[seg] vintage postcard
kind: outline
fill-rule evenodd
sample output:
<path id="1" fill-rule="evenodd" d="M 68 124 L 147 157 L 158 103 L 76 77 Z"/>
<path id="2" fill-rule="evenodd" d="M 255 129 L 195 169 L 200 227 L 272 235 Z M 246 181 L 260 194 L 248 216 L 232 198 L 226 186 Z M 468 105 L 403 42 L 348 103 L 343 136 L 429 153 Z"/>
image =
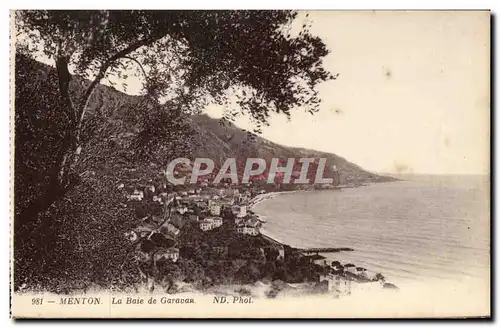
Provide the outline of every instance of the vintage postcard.
<path id="1" fill-rule="evenodd" d="M 11 216 L 11 313 L 14 318 L 485 318 L 491 316 L 490 299 L 490 11 L 333 11 L 247 10 L 225 11 L 111 10 L 16 10 L 11 12 Z"/>

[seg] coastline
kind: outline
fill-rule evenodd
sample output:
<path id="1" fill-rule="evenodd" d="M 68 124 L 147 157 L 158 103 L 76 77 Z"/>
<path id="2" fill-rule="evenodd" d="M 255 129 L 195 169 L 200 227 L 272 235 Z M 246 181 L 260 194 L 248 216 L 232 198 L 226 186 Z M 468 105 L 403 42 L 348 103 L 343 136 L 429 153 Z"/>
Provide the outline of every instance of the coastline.
<path id="1" fill-rule="evenodd" d="M 285 242 L 281 239 L 276 237 L 265 228 L 265 223 L 268 221 L 264 218 L 263 220 L 263 215 L 259 214 L 254 211 L 254 207 L 259 204 L 269 199 L 274 199 L 277 195 L 284 194 L 300 192 L 307 192 L 310 190 L 292 190 L 294 191 L 272 192 L 263 194 L 255 196 L 250 202 L 249 207 L 259 220 L 264 223 L 260 230 L 261 235 L 279 244 L 297 249 L 297 250 L 304 249 L 303 245 L 293 245 L 289 243 Z M 344 247 L 337 247 L 338 251 L 334 252 L 332 253 L 336 254 L 341 253 L 339 252 L 346 253 L 344 252 L 350 253 L 356 249 Z M 332 252 L 317 252 L 317 255 L 323 256 L 327 260 L 331 260 Z M 348 256 L 343 262 L 348 263 L 353 263 L 352 258 L 350 261 Z M 373 274 L 375 274 L 375 271 L 369 270 Z M 352 188 L 358 188 L 359 186 Z"/>
<path id="2" fill-rule="evenodd" d="M 278 195 L 284 194 L 295 193 L 303 190 L 294 190 L 292 191 L 276 191 L 257 195 L 250 200 L 248 207 L 248 209 L 253 211 L 253 209 L 255 206 L 268 199 L 272 199 Z"/>

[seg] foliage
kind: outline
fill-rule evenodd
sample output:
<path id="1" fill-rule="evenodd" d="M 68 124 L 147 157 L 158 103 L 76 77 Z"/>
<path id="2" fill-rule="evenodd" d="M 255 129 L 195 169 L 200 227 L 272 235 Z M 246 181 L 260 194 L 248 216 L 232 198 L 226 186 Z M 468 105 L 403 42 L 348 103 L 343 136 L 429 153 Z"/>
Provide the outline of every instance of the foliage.
<path id="1" fill-rule="evenodd" d="M 115 187 L 121 183 L 136 183 L 156 176 L 158 166 L 171 157 L 189 153 L 194 143 L 178 132 L 189 133 L 185 112 L 196 112 L 209 103 L 230 105 L 234 108 L 223 118 L 230 121 L 236 113 L 247 112 L 258 124 L 266 124 L 272 111 L 289 116 L 293 108 L 300 107 L 313 113 L 319 109 L 319 97 L 315 89 L 317 84 L 334 77 L 322 67 L 322 59 L 329 53 L 322 41 L 312 35 L 305 24 L 296 36 L 289 29 L 298 13 L 291 11 L 72 11 L 16 10 L 17 50 L 24 54 L 16 54 L 15 181 L 16 216 L 15 233 L 15 287 L 26 283 L 56 290 L 68 288 L 68 281 L 81 281 L 83 285 L 124 286 L 138 280 L 136 267 L 130 259 L 132 253 L 124 243 L 123 234 L 136 219 L 133 207 L 126 207 L 124 193 Z M 201 273 L 192 267 L 206 264 L 210 282 L 217 282 L 221 272 L 235 272 L 240 268 L 232 262 L 220 268 L 210 250 L 212 244 L 193 242 L 193 266 L 182 262 L 178 273 L 193 278 Z M 243 237 L 239 242 L 244 248 L 235 247 L 234 255 L 253 261 L 250 280 L 255 278 L 263 260 L 260 246 Z M 118 80 L 126 91 L 129 75 L 136 75 L 143 83 L 142 97 L 122 96 L 99 83 L 105 80 L 113 87 Z M 51 70 L 31 60 L 41 54 L 55 63 L 55 70 Z M 165 280 L 177 279 L 174 268 L 166 268 Z"/>
<path id="2" fill-rule="evenodd" d="M 328 50 L 320 38 L 313 36 L 310 32 L 308 24 L 304 24 L 297 35 L 293 35 L 291 24 L 297 16 L 296 11 L 150 11 L 144 10 L 122 11 L 71 11 L 25 10 L 16 12 L 16 24 L 21 34 L 30 40 L 29 51 L 42 52 L 46 56 L 73 68 L 75 73 L 98 83 L 104 78 L 116 75 L 126 86 L 128 74 L 142 74 L 144 90 L 156 99 L 177 96 L 191 109 L 206 105 L 207 101 L 214 101 L 220 104 L 227 103 L 235 95 L 238 99 L 238 108 L 248 113 L 259 123 L 265 123 L 271 111 L 288 115 L 293 107 L 301 107 L 313 113 L 319 109 L 320 98 L 315 88 L 319 83 L 335 77 L 322 67 L 322 59 L 328 54 Z M 75 120 L 83 113 L 88 94 L 93 93 L 90 86 L 78 102 Z M 236 113 L 232 111 L 226 118 Z"/>

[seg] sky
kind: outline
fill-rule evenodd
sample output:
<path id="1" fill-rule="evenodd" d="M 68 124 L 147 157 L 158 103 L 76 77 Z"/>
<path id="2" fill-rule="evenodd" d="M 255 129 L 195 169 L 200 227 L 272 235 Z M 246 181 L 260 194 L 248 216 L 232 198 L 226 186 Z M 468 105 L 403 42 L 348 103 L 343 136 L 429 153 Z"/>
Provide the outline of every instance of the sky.
<path id="1" fill-rule="evenodd" d="M 313 116 L 299 111 L 293 113 L 290 122 L 276 114 L 272 118 L 270 127 L 264 129 L 262 136 L 280 144 L 311 148 L 335 153 L 367 169 L 378 172 L 432 174 L 489 174 L 489 112 L 490 86 L 489 12 L 310 12 L 309 18 L 312 22 L 312 33 L 321 37 L 331 51 L 324 62 L 327 69 L 340 75 L 338 79 L 323 84 L 319 90 L 323 100 L 321 110 Z M 220 116 L 222 108 L 212 107 L 207 111 L 212 117 Z M 245 127 L 249 126 L 248 119 L 240 118 L 236 124 Z"/>
<path id="2" fill-rule="evenodd" d="M 322 103 L 320 112 L 311 115 L 299 109 L 292 113 L 291 120 L 277 114 L 271 116 L 270 126 L 263 129 L 262 137 L 284 145 L 309 148 L 334 153 L 371 171 L 393 173 L 442 174 L 489 174 L 490 66 L 490 24 L 489 12 L 443 12 L 374 12 L 370 11 L 360 12 L 310 11 L 307 19 L 302 11 L 295 24 L 301 26 L 306 19 L 311 23 L 311 33 L 321 37 L 331 52 L 324 60 L 325 69 L 340 75 L 337 80 L 324 83 L 319 88 Z M 214 117 L 221 117 L 224 108 L 210 105 L 205 112 Z M 235 123 L 243 128 L 253 128 L 247 117 L 239 117 Z M 135 93 L 131 86 L 142 87 L 139 81 L 128 81 L 129 93 Z"/>

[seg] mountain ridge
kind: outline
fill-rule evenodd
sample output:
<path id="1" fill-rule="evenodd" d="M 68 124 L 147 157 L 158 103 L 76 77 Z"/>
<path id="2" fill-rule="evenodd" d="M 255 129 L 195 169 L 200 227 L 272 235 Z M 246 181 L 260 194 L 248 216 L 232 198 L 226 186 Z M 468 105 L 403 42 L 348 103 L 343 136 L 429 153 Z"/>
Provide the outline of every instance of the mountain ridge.
<path id="1" fill-rule="evenodd" d="M 191 119 L 199 130 L 205 130 L 207 134 L 215 135 L 223 148 L 231 150 L 237 158 L 237 144 L 243 144 L 239 149 L 247 150 L 247 154 L 267 159 L 272 158 L 294 158 L 309 157 L 318 158 L 323 157 L 327 159 L 327 168 L 325 176 L 331 176 L 330 170 L 332 165 L 336 165 L 340 172 L 341 176 L 341 184 L 345 184 L 352 183 L 357 184 L 375 182 L 385 182 L 398 180 L 391 177 L 379 175 L 368 171 L 342 157 L 332 153 L 299 147 L 290 147 L 279 144 L 240 128 L 233 123 L 226 123 L 223 127 L 216 118 L 212 118 L 206 114 L 192 116 Z M 217 150 L 211 152 L 204 150 L 198 150 L 197 155 L 205 155 L 209 154 L 217 156 Z M 253 138 L 250 143 L 248 140 Z M 248 158 L 254 156 L 245 156 Z M 231 140 L 223 140 L 226 138 Z"/>
<path id="2" fill-rule="evenodd" d="M 178 130 L 190 134 L 188 158 L 207 157 L 213 159 L 217 168 L 228 158 L 237 158 L 239 166 L 244 165 L 247 158 L 262 158 L 269 162 L 271 158 L 285 159 L 290 158 L 312 157 L 317 158 L 324 157 L 328 160 L 324 176 L 331 177 L 331 166 L 336 165 L 340 173 L 340 184 L 357 184 L 393 181 L 397 179 L 372 173 L 336 154 L 298 147 L 290 147 L 278 144 L 237 126 L 233 123 L 212 118 L 206 114 L 186 115 L 184 125 L 175 127 L 161 120 L 157 122 L 160 128 L 168 130 L 169 138 L 165 139 L 160 134 L 152 144 L 153 150 L 165 147 L 175 148 L 180 138 Z M 82 151 L 83 157 L 92 157 L 88 161 L 90 167 L 83 167 L 81 171 L 98 169 L 96 159 L 104 166 L 108 166 L 104 159 L 113 160 L 118 154 L 117 149 L 125 149 L 126 153 L 121 156 L 120 162 L 128 162 L 127 167 L 138 166 L 139 163 L 154 165 L 153 160 L 147 160 L 148 154 L 136 140 L 147 127 L 150 119 L 148 115 L 149 108 L 142 103 L 145 97 L 131 95 L 118 91 L 114 87 L 99 84 L 91 96 L 85 122 L 98 122 L 91 132 L 83 134 L 87 144 Z M 30 80 L 33 84 L 26 93 L 40 92 L 57 96 L 57 76 L 54 68 L 39 62 L 18 55 L 15 75 Z M 73 92 L 77 94 L 82 92 L 84 86 L 90 82 L 75 76 L 72 83 Z M 42 99 L 47 107 L 54 107 L 55 99 Z M 115 170 L 120 170 L 123 165 L 115 166 Z M 157 134 L 154 128 L 152 134 Z"/>

